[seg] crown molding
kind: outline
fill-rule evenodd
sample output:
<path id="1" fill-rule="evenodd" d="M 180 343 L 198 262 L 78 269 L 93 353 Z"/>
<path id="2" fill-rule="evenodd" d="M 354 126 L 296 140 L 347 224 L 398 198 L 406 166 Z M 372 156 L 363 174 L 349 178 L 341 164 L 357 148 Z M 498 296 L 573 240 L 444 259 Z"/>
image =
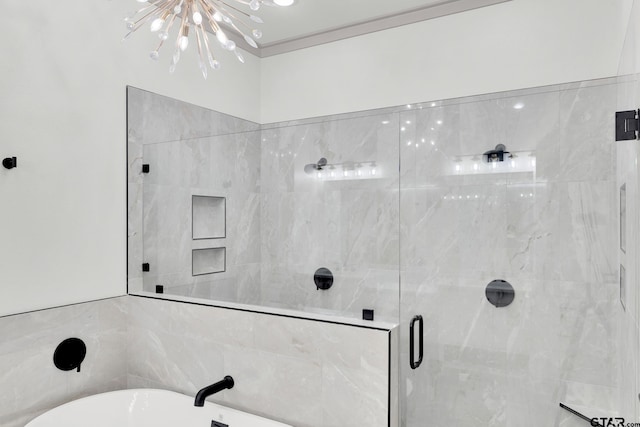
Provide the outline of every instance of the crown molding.
<path id="1" fill-rule="evenodd" d="M 361 22 L 346 26 L 340 27 L 317 33 L 261 45 L 258 49 L 252 48 L 240 37 L 234 41 L 243 49 L 256 56 L 263 58 L 286 53 L 315 46 L 329 43 L 353 37 L 432 19 L 507 2 L 513 0 L 449 0 L 443 2 L 376 19 Z"/>

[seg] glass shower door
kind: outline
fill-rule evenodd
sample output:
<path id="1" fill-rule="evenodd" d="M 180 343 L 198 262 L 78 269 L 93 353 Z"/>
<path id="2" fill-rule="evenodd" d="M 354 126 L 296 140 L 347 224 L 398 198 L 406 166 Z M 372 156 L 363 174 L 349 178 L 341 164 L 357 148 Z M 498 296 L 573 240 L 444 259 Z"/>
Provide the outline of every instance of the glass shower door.
<path id="1" fill-rule="evenodd" d="M 401 245 L 401 353 L 400 366 L 401 425 L 409 427 L 436 426 L 581 426 L 585 422 L 559 407 L 561 402 L 593 417 L 615 413 L 619 380 L 617 357 L 617 318 L 623 309 L 619 297 L 618 268 L 618 197 L 612 127 L 616 90 L 613 80 L 559 87 L 549 87 L 413 106 L 401 113 Z M 410 326 L 417 315 L 423 316 L 423 361 L 417 368 L 410 363 L 419 358 L 420 328 L 414 326 L 413 359 L 410 354 Z"/>

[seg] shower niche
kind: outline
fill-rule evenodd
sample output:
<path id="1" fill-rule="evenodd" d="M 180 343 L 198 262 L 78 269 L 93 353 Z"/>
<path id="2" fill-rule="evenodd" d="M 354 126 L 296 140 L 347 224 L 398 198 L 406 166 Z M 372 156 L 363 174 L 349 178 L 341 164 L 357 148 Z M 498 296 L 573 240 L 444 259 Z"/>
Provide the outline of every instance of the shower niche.
<path id="1" fill-rule="evenodd" d="M 215 248 L 205 248 L 192 250 L 192 276 L 200 276 L 224 272 L 226 269 L 226 247 L 217 247 Z"/>
<path id="2" fill-rule="evenodd" d="M 201 240 L 226 239 L 226 197 L 198 195 L 192 195 L 192 240 L 195 241 Z M 200 276 L 226 272 L 226 247 L 206 247 L 202 248 L 192 249 L 192 276 Z"/>
<path id="3" fill-rule="evenodd" d="M 192 195 L 192 239 L 196 240 L 217 239 L 226 238 L 226 198 L 214 196 Z"/>

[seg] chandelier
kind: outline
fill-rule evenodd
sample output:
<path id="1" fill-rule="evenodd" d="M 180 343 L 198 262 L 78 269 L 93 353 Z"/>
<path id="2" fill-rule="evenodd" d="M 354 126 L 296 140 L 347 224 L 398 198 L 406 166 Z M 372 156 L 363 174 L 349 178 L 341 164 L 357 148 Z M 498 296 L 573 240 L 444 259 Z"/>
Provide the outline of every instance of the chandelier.
<path id="1" fill-rule="evenodd" d="M 244 57 L 238 50 L 234 41 L 230 39 L 222 28 L 222 25 L 241 36 L 253 49 L 258 47 L 256 41 L 262 37 L 262 31 L 252 27 L 254 23 L 259 24 L 263 23 L 262 19 L 250 13 L 259 10 L 262 5 L 272 6 L 281 4 L 281 0 L 255 0 L 136 0 L 140 3 L 150 3 L 128 16 L 125 20 L 129 32 L 125 35 L 124 40 L 148 23 L 151 33 L 158 33 L 159 41 L 155 49 L 150 52 L 150 59 L 158 60 L 160 56 L 159 50 L 168 42 L 171 31 L 175 30 L 177 35 L 175 39 L 169 72 L 174 73 L 181 54 L 190 45 L 190 36 L 195 40 L 198 56 L 199 67 L 206 80 L 208 67 L 217 71 L 221 65 L 214 55 L 212 43 L 218 42 L 222 49 L 233 52 L 239 61 L 244 63 Z M 249 14 L 238 7 L 239 5 L 248 6 Z M 210 38 L 208 32 L 215 36 Z"/>

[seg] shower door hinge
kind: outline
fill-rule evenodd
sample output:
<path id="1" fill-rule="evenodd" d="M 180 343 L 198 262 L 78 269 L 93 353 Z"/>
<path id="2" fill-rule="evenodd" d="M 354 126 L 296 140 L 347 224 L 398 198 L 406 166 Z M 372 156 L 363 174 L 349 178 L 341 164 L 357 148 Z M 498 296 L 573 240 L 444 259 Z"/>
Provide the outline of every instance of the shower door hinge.
<path id="1" fill-rule="evenodd" d="M 640 110 L 631 110 L 625 111 L 616 112 L 616 119 L 615 123 L 616 133 L 616 141 L 631 140 L 638 139 L 638 132 L 640 129 Z"/>
<path id="2" fill-rule="evenodd" d="M 150 172 L 150 165 L 148 164 L 143 164 L 142 167 L 142 173 L 144 173 L 146 174 Z"/>

